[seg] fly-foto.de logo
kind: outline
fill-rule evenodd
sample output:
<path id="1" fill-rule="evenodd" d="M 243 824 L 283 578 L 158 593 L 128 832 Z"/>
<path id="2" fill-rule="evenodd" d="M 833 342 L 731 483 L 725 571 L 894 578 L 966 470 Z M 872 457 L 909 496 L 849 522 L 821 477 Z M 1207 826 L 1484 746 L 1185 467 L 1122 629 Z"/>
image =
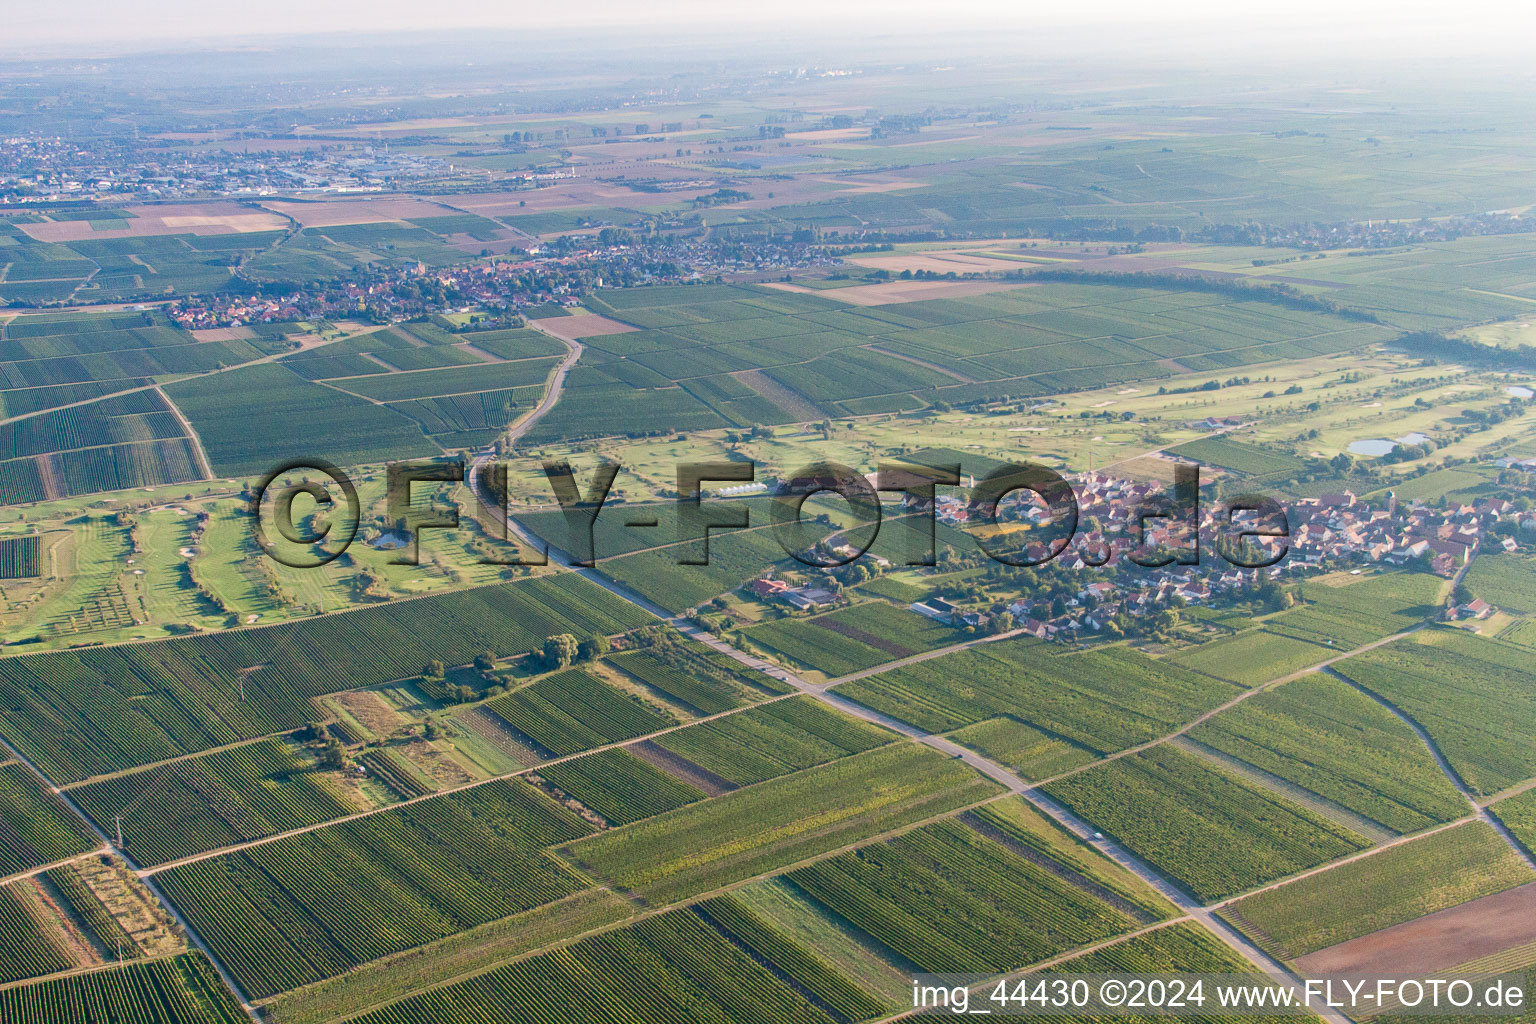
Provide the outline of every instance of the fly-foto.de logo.
<path id="1" fill-rule="evenodd" d="M 939 523 L 965 532 L 989 559 L 1011 566 L 1041 566 L 1072 548 L 1087 565 L 1103 565 L 1117 547 L 1100 539 L 1073 547 L 1080 530 L 1079 501 L 1071 481 L 1051 467 L 1028 462 L 998 464 L 982 477 L 962 477 L 961 466 L 886 461 L 870 474 L 834 462 L 819 462 L 761 480 L 752 461 L 679 463 L 676 468 L 676 496 L 668 515 L 657 515 L 669 503 L 633 504 L 608 501 L 624 466 L 603 460 L 582 479 L 568 461 L 542 461 L 540 470 L 564 522 L 557 543 L 524 527 L 509 510 L 509 461 L 452 459 L 392 462 L 387 465 L 384 519 L 401 539 L 394 564 L 417 565 L 424 531 L 460 528 L 458 507 L 423 509 L 415 499 L 427 488 L 467 482 L 479 506 L 479 521 L 498 531 L 507 549 L 481 558 L 483 564 L 543 565 L 553 551 L 564 564 L 586 567 L 620 551 L 600 551 L 598 523 L 657 533 L 655 545 L 675 545 L 677 565 L 708 565 L 711 533 L 766 526 L 786 555 L 809 567 L 832 568 L 858 560 L 873 548 L 883 525 L 897 515 L 920 542 L 903 562 L 912 566 L 935 566 Z M 1209 538 L 1218 555 L 1237 568 L 1261 568 L 1277 564 L 1288 552 L 1290 530 L 1284 506 L 1269 496 L 1243 494 L 1202 510 L 1199 464 L 1176 463 L 1171 487 L 1143 492 L 1119 506 L 1120 556 L 1143 568 L 1199 564 L 1202 536 Z M 254 486 L 250 505 L 255 541 L 269 556 L 291 567 L 318 567 L 341 557 L 356 539 L 362 513 L 357 488 L 346 473 L 322 459 L 298 459 L 277 466 Z M 836 546 L 826 544 L 828 519 L 807 514 L 806 503 L 815 497 L 842 505 Z M 757 483 L 762 494 L 749 499 L 720 497 Z"/>

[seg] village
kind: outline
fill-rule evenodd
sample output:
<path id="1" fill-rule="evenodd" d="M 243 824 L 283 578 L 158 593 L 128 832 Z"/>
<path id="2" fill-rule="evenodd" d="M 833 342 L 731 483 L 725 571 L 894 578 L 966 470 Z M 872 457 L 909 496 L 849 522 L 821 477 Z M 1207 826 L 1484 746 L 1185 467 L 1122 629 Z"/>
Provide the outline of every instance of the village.
<path id="1" fill-rule="evenodd" d="M 1536 514 L 1497 497 L 1440 509 L 1421 502 L 1400 503 L 1390 491 L 1382 504 L 1367 503 L 1348 490 L 1282 503 L 1287 537 L 1250 537 L 1262 557 L 1245 559 L 1255 568 L 1232 563 L 1226 539 L 1238 528 L 1281 532 L 1273 517 L 1248 522 L 1228 515 L 1220 503 L 1201 505 L 1198 518 L 1199 549 L 1193 550 L 1188 522 L 1147 516 L 1143 538 L 1140 517 L 1165 491 L 1160 484 L 1089 473 L 1074 477 L 1081 529 L 1067 545 L 1036 540 L 1022 545 L 1023 557 L 1039 567 L 1038 582 L 1063 581 L 1029 589 L 1043 592 L 999 600 L 996 587 L 956 597 L 942 570 L 931 576 L 933 595 L 907 605 L 912 614 L 978 633 L 1020 632 L 1044 640 L 1073 640 L 1090 634 L 1123 633 L 1147 627 L 1159 613 L 1195 608 L 1218 608 L 1252 598 L 1283 600 L 1283 583 L 1331 572 L 1364 573 L 1412 567 L 1457 582 L 1479 552 L 1513 553 L 1536 541 Z M 797 583 L 772 572 L 746 586 L 758 600 L 781 603 L 798 612 L 823 612 L 847 600 L 828 572 Z M 1052 520 L 1043 503 L 1024 491 L 999 504 L 998 523 L 1020 524 L 1025 530 L 1048 529 Z M 931 510 L 939 523 L 965 532 L 977 511 L 964 496 L 938 496 Z M 1483 620 L 1497 611 L 1491 604 L 1458 592 L 1441 614 L 1445 621 Z M 887 559 L 866 557 L 878 573 L 893 568 Z M 849 556 L 854 550 L 846 544 L 833 550 Z"/>
<path id="2" fill-rule="evenodd" d="M 383 324 L 449 312 L 483 313 L 487 321 L 550 303 L 573 306 L 587 293 L 600 289 L 715 279 L 724 274 L 779 274 L 840 264 L 841 260 L 823 246 L 804 240 L 760 240 L 748 245 L 727 242 L 717 237 L 673 234 L 644 237 L 609 227 L 591 235 L 575 235 L 476 262 L 435 269 L 418 263 L 391 270 L 377 269 L 352 275 L 344 281 L 315 281 L 299 287 L 261 288 L 190 298 L 174 303 L 167 312 L 187 330 L 299 321 L 358 319 Z"/>

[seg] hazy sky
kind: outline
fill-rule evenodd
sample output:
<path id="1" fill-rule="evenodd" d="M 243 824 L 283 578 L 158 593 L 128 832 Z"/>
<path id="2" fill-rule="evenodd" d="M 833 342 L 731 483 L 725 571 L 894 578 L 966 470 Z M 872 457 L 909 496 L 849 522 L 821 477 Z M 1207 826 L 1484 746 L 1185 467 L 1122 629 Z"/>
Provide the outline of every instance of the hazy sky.
<path id="1" fill-rule="evenodd" d="M 855 25 L 874 31 L 896 31 L 935 24 L 1021 29 L 1080 25 L 1123 34 L 1131 24 L 1152 22 L 1167 28 L 1183 25 L 1205 38 L 1220 37 L 1307 47 L 1311 40 L 1378 48 L 1409 39 L 1417 44 L 1480 48 L 1528 44 L 1536 21 L 1531 2 L 1392 0 L 1286 0 L 1282 4 L 1243 0 L 1086 0 L 1068 4 L 1030 0 L 778 0 L 768 4 L 731 0 L 421 0 L 0 0 L 0 48 L 11 53 L 78 43 L 84 48 L 199 38 L 230 42 L 293 33 L 477 28 L 530 29 L 650 26 L 732 31 L 792 25 L 799 30 Z"/>

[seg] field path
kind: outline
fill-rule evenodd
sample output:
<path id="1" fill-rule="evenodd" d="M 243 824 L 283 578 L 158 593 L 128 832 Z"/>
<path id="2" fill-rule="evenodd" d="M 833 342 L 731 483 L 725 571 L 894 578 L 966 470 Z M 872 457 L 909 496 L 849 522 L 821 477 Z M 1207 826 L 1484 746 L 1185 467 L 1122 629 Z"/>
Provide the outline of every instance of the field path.
<path id="1" fill-rule="evenodd" d="M 993 642 L 1017 637 L 1023 634 L 1022 628 L 996 634 L 977 637 L 931 650 L 830 679 L 821 686 L 828 688 L 874 675 L 902 668 L 948 654 Z"/>
<path id="2" fill-rule="evenodd" d="M 6 886 L 18 881 L 25 880 L 97 855 L 110 853 L 110 847 L 104 845 L 89 851 L 0 878 L 0 886 Z"/>
<path id="3" fill-rule="evenodd" d="M 160 888 L 149 877 L 141 879 L 147 890 L 172 918 L 192 945 L 206 956 L 228 990 L 255 1024 L 261 1024 L 262 1019 L 256 1009 L 217 956 Z M 100 841 L 104 848 L 134 870 L 138 867 L 131 858 L 114 844 L 112 840 L 74 801 L 69 794 L 61 790 L 33 763 L 22 755 L 1 736 L 0 746 L 25 767 L 46 789 L 67 806 Z M 134 960 L 120 961 L 116 966 L 132 964 Z"/>
<path id="4" fill-rule="evenodd" d="M 561 342 L 568 350 L 567 355 L 557 367 L 550 379 L 544 396 L 537 406 L 511 425 L 507 434 L 508 442 L 515 443 L 555 405 L 561 395 L 566 378 L 579 359 L 584 350 L 582 344 L 577 340 L 565 338 L 539 327 L 537 321 L 527 321 L 533 328 Z"/>
<path id="5" fill-rule="evenodd" d="M 1181 910 L 1186 917 L 1194 919 L 1245 960 L 1304 995 L 1300 978 L 1125 847 L 1100 833 L 1036 787 L 1028 783 L 1008 769 L 944 737 L 924 731 L 799 679 L 793 674 L 740 651 L 690 623 L 675 619 L 672 624 L 689 636 L 768 674 L 796 686 L 800 691 L 854 717 L 889 728 L 959 760 L 1005 786 L 1012 793 L 1021 797 L 1083 842 L 1136 875 Z M 1347 1018 L 1331 1010 L 1316 1011 L 1331 1024 L 1348 1024 Z"/>
<path id="6" fill-rule="evenodd" d="M 1428 750 L 1445 776 L 1459 791 L 1474 811 L 1476 817 L 1490 825 L 1532 869 L 1536 871 L 1536 857 L 1507 827 L 1502 821 L 1480 802 L 1478 796 L 1467 784 L 1446 758 L 1439 746 L 1417 720 L 1386 698 L 1329 666 L 1326 671 L 1335 678 L 1371 699 L 1398 718 L 1413 731 Z"/>
<path id="7" fill-rule="evenodd" d="M 172 412 L 192 443 L 197 461 L 198 467 L 205 480 L 212 480 L 214 476 L 209 459 L 200 438 L 183 412 L 157 384 L 154 389 Z"/>
<path id="8" fill-rule="evenodd" d="M 1302 982 L 1295 974 L 1129 850 L 1107 837 L 1007 768 L 945 738 L 856 703 L 805 680 L 786 669 L 738 649 L 680 617 L 673 617 L 649 600 L 593 570 L 572 565 L 572 556 L 550 545 L 550 562 L 578 573 L 620 597 L 668 622 L 685 635 L 727 655 L 745 667 L 764 673 L 825 704 L 861 720 L 880 725 L 959 760 L 1018 795 L 1094 849 L 1131 871 L 1190 917 L 1196 920 L 1240 957 L 1275 979 L 1284 982 L 1305 998 Z M 506 517 L 508 529 L 536 548 L 541 542 L 510 516 Z M 1346 1017 L 1329 1008 L 1315 1011 L 1330 1024 L 1351 1024 Z M 489 458 L 475 461 L 468 478 L 472 489 Z M 1307 673 L 1310 669 L 1288 676 L 1285 681 Z M 1250 690 L 1228 704 L 1257 692 Z"/>
<path id="9" fill-rule="evenodd" d="M 1083 772 L 1103 763 L 1132 755 L 1186 735 L 1198 726 L 1256 695 L 1328 668 L 1338 661 L 1396 642 L 1424 628 L 1422 623 L 1401 632 L 1385 637 L 1349 651 L 1341 651 L 1320 662 L 1242 691 L 1232 698 L 1192 720 L 1173 732 L 1110 754 L 1099 760 L 1041 780 L 1039 785 L 1045 785 Z"/>

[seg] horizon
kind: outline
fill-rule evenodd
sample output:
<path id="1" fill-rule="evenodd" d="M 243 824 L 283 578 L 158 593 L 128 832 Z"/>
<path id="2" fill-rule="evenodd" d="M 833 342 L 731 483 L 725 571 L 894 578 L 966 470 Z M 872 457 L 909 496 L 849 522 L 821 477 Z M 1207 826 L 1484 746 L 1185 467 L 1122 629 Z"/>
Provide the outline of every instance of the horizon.
<path id="1" fill-rule="evenodd" d="M 833 10 L 801 0 L 753 11 L 725 10 L 693 0 L 671 0 L 636 17 L 633 7 L 606 0 L 588 0 L 553 11 L 509 9 L 480 0 L 463 0 L 427 9 L 398 0 L 366 5 L 356 0 L 331 0 L 317 4 L 278 0 L 257 7 L 173 0 L 149 23 L 131 9 L 99 0 L 65 0 L 8 13 L 9 30 L 0 43 L 0 59 L 17 60 L 177 52 L 213 45 L 221 49 L 260 50 L 350 36 L 363 46 L 428 33 L 439 38 L 507 32 L 608 43 L 616 36 L 664 37 L 685 31 L 685 45 L 743 42 L 758 33 L 757 42 L 825 47 L 827 29 L 866 29 L 849 44 L 932 42 L 935 34 L 957 41 L 981 29 L 987 34 L 968 42 L 983 53 L 1034 35 L 1074 57 L 1098 48 L 1108 53 L 1141 52 L 1152 63 L 1164 57 L 1194 57 L 1213 62 L 1245 56 L 1320 58 L 1344 54 L 1367 65 L 1401 58 L 1523 55 L 1523 41 L 1536 25 L 1536 12 L 1481 1 L 1452 12 L 1437 4 L 1394 5 L 1381 0 L 1345 6 L 1310 0 L 1279 11 L 1241 10 L 1209 0 L 1182 0 L 1153 12 L 1124 0 L 1063 9 L 1029 9 L 995 0 L 965 0 L 938 13 L 929 5 L 902 0 L 893 4 L 854 0 Z M 803 38 L 806 27 L 821 30 L 816 37 Z"/>

